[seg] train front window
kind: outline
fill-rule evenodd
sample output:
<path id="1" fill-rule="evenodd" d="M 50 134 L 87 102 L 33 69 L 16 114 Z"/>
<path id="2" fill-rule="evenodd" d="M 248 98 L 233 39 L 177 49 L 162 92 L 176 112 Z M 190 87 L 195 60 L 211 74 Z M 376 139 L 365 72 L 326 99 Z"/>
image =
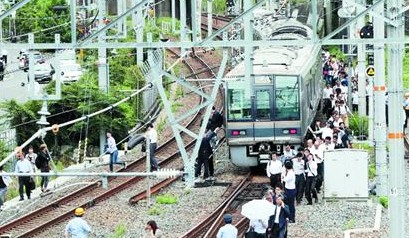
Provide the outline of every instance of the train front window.
<path id="1" fill-rule="evenodd" d="M 228 120 L 247 120 L 251 119 L 251 94 L 249 82 L 240 81 L 238 82 L 234 81 L 227 83 L 228 90 L 227 91 L 227 98 Z"/>
<path id="2" fill-rule="evenodd" d="M 299 107 L 299 89 L 298 78 L 295 76 L 276 76 L 275 81 L 275 120 L 297 120 L 300 118 Z"/>

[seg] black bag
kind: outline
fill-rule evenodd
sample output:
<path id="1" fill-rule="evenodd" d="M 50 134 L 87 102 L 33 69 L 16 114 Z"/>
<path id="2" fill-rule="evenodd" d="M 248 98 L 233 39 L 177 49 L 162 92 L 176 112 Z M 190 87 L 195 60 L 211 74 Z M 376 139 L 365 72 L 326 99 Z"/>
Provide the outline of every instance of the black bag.
<path id="1" fill-rule="evenodd" d="M 141 152 L 146 152 L 146 140 L 144 140 L 141 145 Z"/>
<path id="2" fill-rule="evenodd" d="M 245 238 L 258 238 L 258 234 L 255 232 L 253 227 L 251 227 L 250 230 L 245 233 Z"/>
<path id="3" fill-rule="evenodd" d="M 36 187 L 35 181 L 34 178 L 30 177 L 29 182 L 29 188 L 30 190 L 34 190 Z"/>

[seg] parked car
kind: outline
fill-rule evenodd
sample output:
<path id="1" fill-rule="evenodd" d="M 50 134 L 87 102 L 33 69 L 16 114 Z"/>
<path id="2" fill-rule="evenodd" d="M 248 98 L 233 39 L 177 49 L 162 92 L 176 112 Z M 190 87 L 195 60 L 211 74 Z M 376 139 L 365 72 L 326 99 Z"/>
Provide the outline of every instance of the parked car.
<path id="1" fill-rule="evenodd" d="M 55 74 L 55 70 L 53 66 L 51 64 L 47 63 L 40 63 L 35 65 L 34 66 L 33 72 L 34 76 L 34 80 L 40 84 L 44 84 L 49 83 L 52 79 L 53 75 Z M 29 81 L 29 77 L 28 75 L 28 79 Z"/>
<path id="2" fill-rule="evenodd" d="M 34 60 L 35 64 L 38 64 L 45 63 L 45 59 L 43 55 L 40 52 L 36 51 L 31 51 L 27 52 L 21 52 L 19 58 L 18 56 L 19 62 L 19 69 L 23 69 L 26 73 L 28 71 L 29 67 L 29 54 L 31 53 Z"/>
<path id="3" fill-rule="evenodd" d="M 64 83 L 69 83 L 78 81 L 81 77 L 83 73 L 83 70 L 79 64 L 75 63 L 76 64 L 62 64 L 61 67 L 61 81 Z"/>

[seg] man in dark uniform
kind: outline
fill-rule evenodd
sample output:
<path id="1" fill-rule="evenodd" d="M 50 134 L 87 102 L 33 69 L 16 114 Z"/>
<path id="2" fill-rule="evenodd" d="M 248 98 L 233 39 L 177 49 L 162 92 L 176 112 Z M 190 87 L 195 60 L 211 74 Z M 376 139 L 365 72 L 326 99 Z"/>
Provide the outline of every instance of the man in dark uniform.
<path id="1" fill-rule="evenodd" d="M 195 169 L 195 175 L 196 181 L 199 181 L 199 177 L 201 173 L 201 168 L 203 164 L 204 166 L 204 178 L 207 180 L 209 177 L 209 159 L 213 152 L 212 148 L 210 144 L 210 141 L 215 134 L 213 131 L 209 130 L 204 134 L 204 136 L 202 139 L 200 147 L 198 153 L 197 161 Z"/>

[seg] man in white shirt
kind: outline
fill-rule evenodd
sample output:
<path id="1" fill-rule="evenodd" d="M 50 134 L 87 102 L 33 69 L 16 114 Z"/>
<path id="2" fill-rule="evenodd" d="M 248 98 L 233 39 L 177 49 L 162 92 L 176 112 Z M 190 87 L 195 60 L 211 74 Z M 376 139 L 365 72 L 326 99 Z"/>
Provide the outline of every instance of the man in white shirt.
<path id="1" fill-rule="evenodd" d="M 308 205 L 312 205 L 312 194 L 314 199 L 317 204 L 318 200 L 316 189 L 316 185 L 317 167 L 317 163 L 314 161 L 312 153 L 307 156 L 308 159 L 306 173 L 306 179 L 305 196 L 308 201 Z"/>
<path id="2" fill-rule="evenodd" d="M 267 175 L 270 179 L 271 187 L 274 188 L 279 184 L 281 184 L 282 163 L 281 161 L 277 159 L 277 157 L 276 153 L 272 153 L 271 155 L 271 159 L 272 160 L 268 161 L 266 169 Z"/>
<path id="3" fill-rule="evenodd" d="M 299 205 L 303 197 L 303 195 L 305 188 L 305 162 L 303 159 L 303 155 L 300 151 L 293 160 L 292 159 L 294 171 L 296 178 L 296 182 L 295 184 L 297 193 L 296 194 L 296 203 Z"/>
<path id="4" fill-rule="evenodd" d="M 330 96 L 334 94 L 333 89 L 330 84 L 327 84 L 325 88 L 323 90 L 322 95 L 323 103 L 322 112 L 323 114 L 327 114 L 331 107 L 331 100 Z"/>
<path id="5" fill-rule="evenodd" d="M 33 173 L 33 170 L 31 162 L 26 159 L 25 158 L 23 152 L 21 152 L 21 151 L 17 153 L 17 157 L 19 158 L 15 166 L 15 173 Z M 29 184 L 30 182 L 30 176 L 19 176 L 18 179 L 19 185 L 19 189 L 20 201 L 24 201 L 24 187 L 28 199 L 30 199 L 31 191 Z"/>
<path id="6" fill-rule="evenodd" d="M 219 238 L 237 238 L 238 232 L 238 230 L 235 226 L 231 224 L 232 222 L 232 215 L 230 214 L 225 214 L 223 218 L 225 223 L 225 225 L 219 229 L 219 230 L 216 237 Z"/>
<path id="7" fill-rule="evenodd" d="M 288 143 L 285 143 L 285 148 L 283 152 L 283 154 L 281 158 L 282 163 L 284 164 L 286 160 L 290 160 L 292 159 L 296 156 L 296 152 L 293 148 L 292 150 L 290 143 L 286 142 Z"/>
<path id="8" fill-rule="evenodd" d="M 315 141 L 313 148 L 313 149 L 309 151 L 314 155 L 314 160 L 317 164 L 317 170 L 316 189 L 317 193 L 319 193 L 322 185 L 323 184 L 324 172 L 324 154 L 323 147 L 319 146 L 322 145 L 317 141 Z"/>
<path id="9" fill-rule="evenodd" d="M 158 163 L 155 157 L 155 152 L 157 147 L 157 143 L 158 137 L 157 132 L 154 128 L 153 124 L 152 123 L 148 123 L 147 125 L 147 129 L 146 136 L 148 140 L 149 138 L 150 144 L 149 148 L 150 152 L 150 155 L 151 171 L 158 170 L 159 168 Z"/>

